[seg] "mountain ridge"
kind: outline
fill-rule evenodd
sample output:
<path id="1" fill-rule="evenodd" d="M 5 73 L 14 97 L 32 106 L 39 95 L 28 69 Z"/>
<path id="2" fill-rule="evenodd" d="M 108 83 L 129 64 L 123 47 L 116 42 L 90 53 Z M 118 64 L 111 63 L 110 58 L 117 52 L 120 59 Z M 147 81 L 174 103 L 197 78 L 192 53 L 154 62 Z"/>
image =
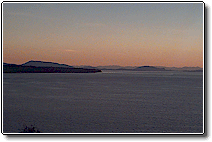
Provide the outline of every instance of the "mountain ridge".
<path id="1" fill-rule="evenodd" d="M 3 73 L 90 73 L 103 72 L 100 70 L 96 69 L 92 69 L 76 68 L 63 64 L 61 64 L 50 62 L 34 61 L 30 61 L 20 65 L 13 64 L 3 63 Z M 35 65 L 30 63 L 39 63 L 39 65 L 35 64 L 38 66 L 32 66 Z M 49 66 L 46 66 L 47 65 Z"/>
<path id="2" fill-rule="evenodd" d="M 152 66 L 142 66 L 138 67 L 132 70 L 139 71 L 168 71 L 164 68 L 159 68 Z"/>
<path id="3" fill-rule="evenodd" d="M 136 70 L 134 69 L 138 68 L 137 71 L 139 68 L 140 67 L 151 67 L 149 68 L 153 67 L 157 68 L 162 71 L 163 70 L 165 69 L 167 71 L 194 71 L 198 70 L 199 71 L 203 71 L 203 68 L 199 67 L 173 67 L 157 66 L 123 66 L 115 65 L 99 66 L 95 66 L 97 67 L 93 66 L 82 65 L 80 66 L 74 66 L 77 67 L 87 67 L 94 68 L 102 70 Z M 164 69 L 161 69 L 162 68 Z"/>
<path id="4" fill-rule="evenodd" d="M 73 68 L 75 67 L 64 64 L 61 64 L 53 62 L 40 61 L 36 61 L 33 60 L 29 61 L 20 65 L 24 66 L 28 66 L 43 67 L 64 67 Z"/>
<path id="5" fill-rule="evenodd" d="M 39 61 L 30 60 L 30 61 L 17 66 L 28 67 L 44 67 L 49 68 L 47 67 L 59 68 L 63 68 L 76 69 L 74 68 L 81 69 L 86 69 L 103 70 L 120 70 L 137 71 L 203 71 L 203 68 L 197 67 L 173 67 L 155 66 L 147 66 L 149 65 L 143 66 L 123 66 L 115 65 L 101 66 L 97 66 L 95 67 L 87 65 L 75 66 L 71 66 L 66 64 L 62 64 L 53 62 Z M 13 64 L 3 63 L 4 66 L 9 66 L 7 65 L 14 66 L 17 64 Z"/>

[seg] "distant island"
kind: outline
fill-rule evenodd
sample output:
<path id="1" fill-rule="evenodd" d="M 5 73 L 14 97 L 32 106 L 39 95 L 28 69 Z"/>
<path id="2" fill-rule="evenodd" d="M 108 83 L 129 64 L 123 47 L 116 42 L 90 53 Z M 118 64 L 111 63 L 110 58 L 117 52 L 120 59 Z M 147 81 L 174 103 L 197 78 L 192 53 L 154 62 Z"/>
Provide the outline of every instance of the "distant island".
<path id="1" fill-rule="evenodd" d="M 113 65 L 109 65 L 107 66 L 103 66 L 91 67 L 90 65 L 90 68 L 94 68 L 102 70 L 118 70 L 135 71 L 173 71 L 190 72 L 203 72 L 203 68 L 199 67 L 173 67 L 157 66 L 147 66 L 149 65 L 145 66 L 123 66 Z M 79 67 L 83 67 L 85 66 L 81 66 Z"/>
<path id="2" fill-rule="evenodd" d="M 159 68 L 152 66 L 140 66 L 142 67 L 138 67 L 132 70 L 136 71 L 166 71 L 165 68 Z"/>
<path id="3" fill-rule="evenodd" d="M 12 64 L 4 63 L 3 64 L 3 73 L 92 73 L 101 72 L 101 70 L 97 69 L 91 69 L 81 68 L 77 68 L 63 64 L 54 63 L 52 62 L 34 61 L 30 61 L 25 63 L 21 65 Z"/>
<path id="4" fill-rule="evenodd" d="M 100 66 L 94 67 L 86 65 L 84 67 L 83 65 L 79 66 L 70 66 L 65 64 L 61 64 L 52 62 L 36 61 L 35 61 L 32 60 L 20 65 L 13 64 L 3 63 L 3 73 L 91 73 L 102 72 L 102 70 L 116 70 L 135 71 L 174 71 L 193 72 L 202 72 L 203 70 L 202 68 L 198 67 L 172 67 L 154 66 L 127 66 L 125 67 L 116 65 L 106 66 Z"/>

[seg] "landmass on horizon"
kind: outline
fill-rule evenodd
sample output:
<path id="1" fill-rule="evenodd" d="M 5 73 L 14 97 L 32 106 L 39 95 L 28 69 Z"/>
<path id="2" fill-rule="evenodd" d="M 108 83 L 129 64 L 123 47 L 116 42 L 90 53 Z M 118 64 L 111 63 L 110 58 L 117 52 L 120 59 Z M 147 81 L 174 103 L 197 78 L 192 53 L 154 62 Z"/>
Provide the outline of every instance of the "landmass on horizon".
<path id="1" fill-rule="evenodd" d="M 101 70 L 95 69 L 76 68 L 64 64 L 60 64 L 51 62 L 35 61 L 30 61 L 25 63 L 21 65 L 12 64 L 4 63 L 3 64 L 3 73 L 92 73 L 101 72 Z"/>
<path id="2" fill-rule="evenodd" d="M 55 63 L 53 62 L 36 61 L 30 60 L 32 61 L 29 61 L 20 65 L 15 64 L 3 63 L 3 73 L 91 73 L 102 72 L 102 70 L 118 70 L 137 71 L 189 71 L 202 72 L 203 70 L 202 68 L 198 67 L 185 67 L 179 68 L 175 67 L 171 67 L 151 66 L 130 66 L 124 67 L 115 65 L 107 66 L 99 66 L 95 67 L 89 66 L 72 66 L 64 64 Z"/>

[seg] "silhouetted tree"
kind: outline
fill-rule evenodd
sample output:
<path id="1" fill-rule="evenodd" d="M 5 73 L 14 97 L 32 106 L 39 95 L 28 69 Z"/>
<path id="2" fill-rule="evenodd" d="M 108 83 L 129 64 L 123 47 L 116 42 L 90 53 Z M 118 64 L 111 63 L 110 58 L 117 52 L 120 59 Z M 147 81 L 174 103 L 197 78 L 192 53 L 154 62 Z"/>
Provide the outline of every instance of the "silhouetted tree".
<path id="1" fill-rule="evenodd" d="M 35 128 L 32 124 L 31 127 L 25 126 L 25 128 L 19 133 L 41 133 L 40 130 L 39 131 L 36 127 Z"/>

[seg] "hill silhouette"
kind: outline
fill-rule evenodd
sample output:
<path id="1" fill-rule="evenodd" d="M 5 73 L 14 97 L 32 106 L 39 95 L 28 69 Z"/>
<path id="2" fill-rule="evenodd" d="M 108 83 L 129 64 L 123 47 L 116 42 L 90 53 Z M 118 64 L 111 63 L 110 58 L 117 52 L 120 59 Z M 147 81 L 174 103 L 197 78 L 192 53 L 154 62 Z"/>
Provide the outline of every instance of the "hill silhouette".
<path id="1" fill-rule="evenodd" d="M 64 64 L 60 64 L 51 62 L 33 61 L 30 61 L 25 63 L 21 65 L 20 65 L 13 64 L 3 63 L 3 73 L 92 73 L 101 72 L 101 70 L 95 69 L 76 68 Z"/>
<path id="2" fill-rule="evenodd" d="M 75 68 L 73 66 L 65 65 L 67 64 L 62 64 L 51 62 L 38 61 L 34 61 L 32 60 L 27 62 L 21 65 L 24 66 L 28 66 L 43 67 L 60 67 L 71 68 Z"/>
<path id="3" fill-rule="evenodd" d="M 140 66 L 142 67 L 138 67 L 132 70 L 136 71 L 166 71 L 165 68 L 159 68 L 152 66 Z"/>

